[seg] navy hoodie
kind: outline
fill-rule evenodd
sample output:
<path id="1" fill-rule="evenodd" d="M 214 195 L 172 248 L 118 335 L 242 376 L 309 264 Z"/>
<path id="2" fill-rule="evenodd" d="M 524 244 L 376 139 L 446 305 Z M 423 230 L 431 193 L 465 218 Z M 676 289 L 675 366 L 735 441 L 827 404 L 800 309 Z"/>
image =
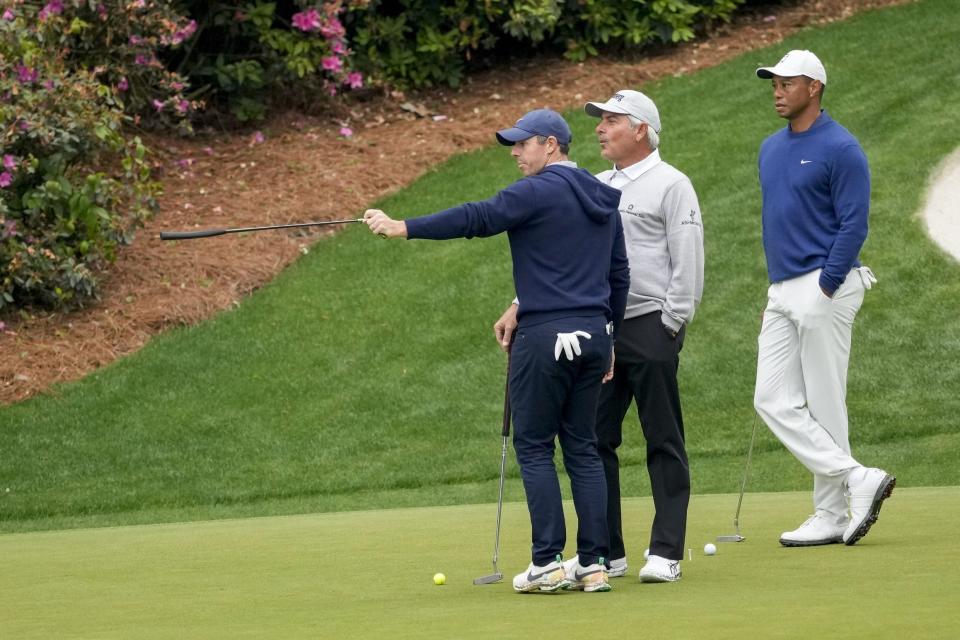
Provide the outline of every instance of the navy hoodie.
<path id="1" fill-rule="evenodd" d="M 519 301 L 518 320 L 522 326 L 564 317 L 604 314 L 618 328 L 623 318 L 629 284 L 629 270 L 619 210 L 620 191 L 603 184 L 588 172 L 569 164 L 549 164 L 539 174 L 525 177 L 484 201 L 466 203 L 435 214 L 406 220 L 408 238 L 438 239 L 486 237 L 507 231 L 512 253 L 514 282 Z"/>

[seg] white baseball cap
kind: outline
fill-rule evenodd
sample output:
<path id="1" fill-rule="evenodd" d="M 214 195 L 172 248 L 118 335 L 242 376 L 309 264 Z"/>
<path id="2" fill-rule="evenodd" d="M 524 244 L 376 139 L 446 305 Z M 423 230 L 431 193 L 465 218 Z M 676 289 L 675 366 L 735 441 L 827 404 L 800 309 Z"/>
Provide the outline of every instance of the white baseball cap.
<path id="1" fill-rule="evenodd" d="M 661 123 L 658 110 L 654 102 L 644 94 L 633 90 L 626 89 L 619 91 L 604 103 L 594 102 L 585 103 L 584 110 L 587 115 L 594 117 L 601 117 L 604 112 L 630 115 L 649 125 L 659 134 L 661 130 Z"/>
<path id="2" fill-rule="evenodd" d="M 804 76 L 819 81 L 825 86 L 827 82 L 827 78 L 825 68 L 817 56 L 809 50 L 792 50 L 782 57 L 775 66 L 758 68 L 755 73 L 759 78 L 769 79 L 774 76 L 787 77 Z"/>

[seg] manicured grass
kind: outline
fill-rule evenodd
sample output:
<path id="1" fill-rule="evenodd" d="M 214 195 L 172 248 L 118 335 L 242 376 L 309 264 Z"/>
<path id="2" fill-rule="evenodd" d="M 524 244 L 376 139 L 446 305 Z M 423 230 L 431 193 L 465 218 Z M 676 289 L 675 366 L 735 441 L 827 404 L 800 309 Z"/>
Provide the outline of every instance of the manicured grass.
<path id="1" fill-rule="evenodd" d="M 495 498 L 505 357 L 494 347 L 490 327 L 513 295 L 506 238 L 438 243 L 381 241 L 356 227 L 321 243 L 280 277 L 234 310 L 198 327 L 170 332 L 134 355 L 49 395 L 0 410 L 0 531 L 68 526 L 392 506 L 487 502 Z M 857 458 L 898 474 L 902 486 L 960 484 L 960 437 L 955 428 L 960 402 L 960 267 L 928 242 L 916 217 L 930 170 L 960 143 L 954 106 L 960 103 L 960 57 L 946 55 L 960 38 L 954 2 L 930 0 L 867 14 L 822 29 L 805 31 L 772 49 L 753 52 L 720 67 L 646 86 L 664 114 L 663 157 L 690 175 L 702 201 L 707 239 L 707 277 L 704 300 L 682 354 L 681 380 L 694 486 L 697 493 L 736 491 L 750 427 L 758 323 L 766 288 L 760 235 L 756 151 L 761 139 L 784 124 L 774 114 L 768 84 L 752 76 L 756 65 L 774 62 L 789 48 L 812 48 L 825 60 L 829 74 L 826 107 L 860 139 L 871 161 L 874 187 L 871 235 L 862 255 L 881 280 L 867 298 L 856 326 L 849 384 L 852 441 Z M 502 147 L 455 158 L 381 205 L 392 213 L 415 215 L 489 195 L 519 175 Z M 752 488 L 770 491 L 808 488 L 809 476 L 761 426 Z M 643 439 L 632 416 L 622 451 L 626 492 L 646 494 Z M 573 112 L 574 158 L 592 170 L 604 169 L 591 133 L 595 121 Z M 518 500 L 517 473 L 511 459 L 509 491 Z"/>
<path id="2" fill-rule="evenodd" d="M 763 638 L 946 638 L 960 635 L 960 617 L 953 603 L 960 588 L 960 547 L 952 542 L 960 521 L 960 487 L 896 490 L 871 533 L 854 547 L 782 548 L 777 542 L 780 530 L 793 528 L 809 507 L 809 493 L 749 494 L 740 515 L 745 542 L 721 544 L 715 557 L 702 554 L 703 544 L 731 531 L 736 495 L 695 496 L 691 504 L 687 543 L 694 557 L 682 563 L 683 579 L 676 584 L 641 585 L 636 578 L 652 513 L 649 499 L 626 499 L 624 509 L 630 571 L 606 594 L 517 595 L 509 583 L 528 563 L 529 528 L 524 504 L 505 505 L 500 564 L 504 582 L 474 587 L 472 578 L 490 574 L 495 514 L 493 505 L 423 508 L 36 533 L 0 536 L 3 576 L 0 580 L 0 613 L 5 637 L 28 638 L 501 638 L 544 637 L 546 629 L 564 637 Z M 447 575 L 447 585 L 436 587 L 430 577 L 439 570 Z"/>

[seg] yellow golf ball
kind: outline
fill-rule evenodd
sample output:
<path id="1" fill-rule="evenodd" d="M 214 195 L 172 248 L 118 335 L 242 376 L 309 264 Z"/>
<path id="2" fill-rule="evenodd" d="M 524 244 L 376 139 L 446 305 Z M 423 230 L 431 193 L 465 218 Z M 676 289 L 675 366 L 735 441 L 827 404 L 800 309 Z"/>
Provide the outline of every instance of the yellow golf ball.
<path id="1" fill-rule="evenodd" d="M 444 585 L 446 581 L 446 576 L 442 573 L 437 573 L 433 576 L 433 580 L 436 585 Z"/>

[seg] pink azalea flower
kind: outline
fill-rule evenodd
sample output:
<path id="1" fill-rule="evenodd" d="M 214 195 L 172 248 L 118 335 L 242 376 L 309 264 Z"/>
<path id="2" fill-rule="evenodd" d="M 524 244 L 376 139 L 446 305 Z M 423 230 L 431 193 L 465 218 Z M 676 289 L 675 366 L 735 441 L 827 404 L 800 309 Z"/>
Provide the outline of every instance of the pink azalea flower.
<path id="1" fill-rule="evenodd" d="M 46 80 L 43 84 L 44 88 L 48 90 L 52 90 L 55 88 L 55 84 L 53 80 Z"/>
<path id="2" fill-rule="evenodd" d="M 265 138 L 261 131 L 256 131 L 253 135 L 251 144 L 260 144 L 264 142 Z"/>
<path id="3" fill-rule="evenodd" d="M 179 82 L 171 82 L 170 87 L 176 91 L 180 91 L 184 88 L 184 84 Z"/>
<path id="4" fill-rule="evenodd" d="M 28 131 L 31 127 L 31 125 L 29 121 L 25 120 L 21 120 L 19 123 L 19 128 L 23 131 Z"/>
<path id="5" fill-rule="evenodd" d="M 129 85 L 126 77 L 121 77 L 121 78 L 117 85 L 119 90 L 124 92 L 128 90 L 129 89 Z"/>
<path id="6" fill-rule="evenodd" d="M 349 138 L 353 135 L 353 132 L 351 128 L 347 127 L 341 127 L 339 131 L 339 133 L 341 136 Z"/>
<path id="7" fill-rule="evenodd" d="M 157 112 L 162 112 L 164 108 L 164 102 L 160 101 L 161 100 L 153 99 L 152 103 Z"/>
<path id="8" fill-rule="evenodd" d="M 319 12 L 315 9 L 312 8 L 306 11 L 294 14 L 292 18 L 293 25 L 302 31 L 307 32 L 315 31 L 321 28 Z"/>
<path id="9" fill-rule="evenodd" d="M 337 40 L 332 44 L 331 48 L 333 52 L 338 55 L 342 55 L 346 52 L 346 48 L 342 41 Z"/>
<path id="10" fill-rule="evenodd" d="M 16 157 L 10 154 L 5 154 L 3 157 L 3 166 L 7 169 L 12 170 L 16 168 Z"/>
<path id="11" fill-rule="evenodd" d="M 203 151 L 208 155 L 214 155 L 214 151 L 212 147 L 206 146 L 208 147 L 204 147 Z"/>
<path id="12" fill-rule="evenodd" d="M 353 89 L 361 88 L 363 85 L 363 77 L 361 73 L 357 72 L 352 72 L 346 75 L 346 81 L 352 90 Z"/>
<path id="13" fill-rule="evenodd" d="M 51 0 L 51 2 L 47 3 L 40 12 L 38 16 L 40 20 L 44 20 L 53 15 L 58 15 L 62 13 L 64 8 L 62 0 Z"/>
<path id="14" fill-rule="evenodd" d="M 345 34 L 345 30 L 341 22 L 335 17 L 320 28 L 321 33 L 326 39 L 340 38 Z"/>
<path id="15" fill-rule="evenodd" d="M 38 71 L 21 64 L 17 64 L 16 69 L 19 82 L 23 84 L 30 84 L 36 82 L 39 77 Z"/>
<path id="16" fill-rule="evenodd" d="M 136 35 L 131 35 L 129 39 L 129 44 L 132 45 L 136 45 L 140 44 L 144 41 L 143 40 L 140 36 Z"/>
<path id="17" fill-rule="evenodd" d="M 144 54 L 137 54 L 135 57 L 135 64 L 143 66 L 148 66 L 151 62 L 151 57 Z"/>
<path id="18" fill-rule="evenodd" d="M 187 113 L 190 107 L 190 102 L 184 99 L 178 102 L 176 107 L 179 113 L 183 114 Z"/>
<path id="19" fill-rule="evenodd" d="M 180 159 L 175 162 L 182 169 L 186 169 L 193 165 L 194 160 L 191 158 L 183 158 L 185 159 Z"/>
<path id="20" fill-rule="evenodd" d="M 339 57 L 333 56 L 322 58 L 322 66 L 325 70 L 334 72 L 339 71 L 342 67 L 342 61 Z"/>
<path id="21" fill-rule="evenodd" d="M 327 86 L 327 90 L 328 94 L 332 97 L 337 95 L 338 91 L 336 86 L 332 84 L 331 84 Z"/>
<path id="22" fill-rule="evenodd" d="M 183 29 L 175 32 L 172 38 L 172 44 L 176 45 L 181 43 L 195 33 L 197 28 L 197 24 L 195 20 L 191 20 L 191 22 Z"/>
<path id="23" fill-rule="evenodd" d="M 15 15 L 9 8 L 4 11 L 2 18 L 6 21 L 12 21 L 15 19 Z"/>
<path id="24" fill-rule="evenodd" d="M 9 171 L 5 171 L 0 174 L 0 188 L 5 188 L 9 186 L 12 182 L 12 175 Z"/>

